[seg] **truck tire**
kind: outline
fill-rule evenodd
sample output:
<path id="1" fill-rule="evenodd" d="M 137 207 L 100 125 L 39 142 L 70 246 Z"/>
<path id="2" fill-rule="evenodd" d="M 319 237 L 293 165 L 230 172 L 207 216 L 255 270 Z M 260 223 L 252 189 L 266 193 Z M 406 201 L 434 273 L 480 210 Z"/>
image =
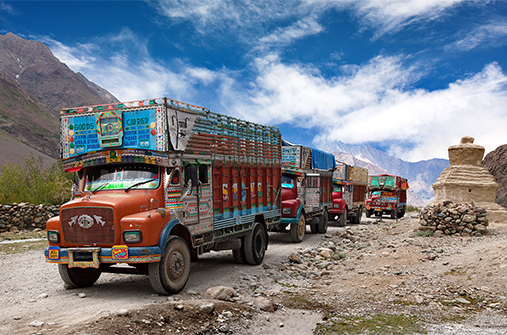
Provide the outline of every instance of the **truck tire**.
<path id="1" fill-rule="evenodd" d="M 306 230 L 306 223 L 305 219 L 304 214 L 300 214 L 297 224 L 291 224 L 290 229 L 290 233 L 291 241 L 294 243 L 301 243 L 304 238 Z"/>
<path id="2" fill-rule="evenodd" d="M 366 210 L 366 217 L 369 218 L 372 216 L 372 211 L 370 210 Z"/>
<path id="3" fill-rule="evenodd" d="M 344 208 L 344 212 L 343 213 L 339 215 L 339 219 L 337 225 L 339 227 L 345 227 L 347 219 L 347 210 L 348 209 Z"/>
<path id="4" fill-rule="evenodd" d="M 80 288 L 87 287 L 91 286 L 97 281 L 101 274 L 101 270 L 94 268 L 69 268 L 67 264 L 58 264 L 58 268 L 60 276 L 64 282 L 66 284 L 74 288 Z"/>
<path id="5" fill-rule="evenodd" d="M 400 218 L 404 217 L 405 213 L 406 213 L 406 209 L 404 205 L 401 210 L 401 214 L 400 212 L 399 217 Z"/>
<path id="6" fill-rule="evenodd" d="M 320 220 L 320 215 L 319 218 L 319 223 L 313 224 L 310 225 L 312 235 L 313 234 L 317 234 L 318 232 L 318 226 L 320 222 L 321 218 Z"/>
<path id="7" fill-rule="evenodd" d="M 317 231 L 319 234 L 323 234 L 327 232 L 328 224 L 328 214 L 327 210 L 324 210 L 324 212 L 319 218 L 319 222 L 317 225 Z"/>
<path id="8" fill-rule="evenodd" d="M 396 210 L 392 210 L 390 214 L 390 218 L 393 219 L 397 218 L 396 217 Z"/>
<path id="9" fill-rule="evenodd" d="M 256 265 L 262 263 L 267 247 L 267 234 L 265 228 L 263 224 L 256 222 L 251 232 L 251 233 L 244 237 L 244 253 L 247 264 Z"/>
<path id="10" fill-rule="evenodd" d="M 356 222 L 354 223 L 359 225 L 361 222 L 362 212 L 362 208 L 359 208 L 356 213 L 355 221 Z"/>
<path id="11" fill-rule="evenodd" d="M 165 253 L 160 262 L 149 263 L 149 276 L 150 282 L 153 288 L 158 294 L 163 295 L 173 294 L 182 290 L 186 284 L 189 278 L 191 257 L 189 249 L 185 241 L 180 236 L 171 236 L 166 243 Z"/>
<path id="12" fill-rule="evenodd" d="M 232 252 L 233 257 L 235 261 L 239 264 L 243 264 L 247 263 L 245 256 L 245 253 L 243 248 L 239 248 L 241 249 L 233 249 Z"/>

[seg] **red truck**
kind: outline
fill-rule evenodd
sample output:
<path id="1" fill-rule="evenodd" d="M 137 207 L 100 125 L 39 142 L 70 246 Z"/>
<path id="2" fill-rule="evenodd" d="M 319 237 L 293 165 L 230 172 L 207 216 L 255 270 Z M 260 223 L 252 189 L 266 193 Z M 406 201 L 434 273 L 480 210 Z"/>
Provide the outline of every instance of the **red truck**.
<path id="1" fill-rule="evenodd" d="M 326 233 L 328 224 L 328 213 L 332 206 L 332 173 L 336 166 L 335 158 L 332 154 L 316 149 L 300 145 L 295 145 L 284 141 L 282 159 L 282 212 L 281 223 L 273 226 L 272 231 L 285 232 L 289 226 L 291 241 L 297 243 L 303 241 L 306 231 L 306 226 L 310 225 L 311 233 Z"/>
<path id="2" fill-rule="evenodd" d="M 361 219 L 365 204 L 368 180 L 368 170 L 362 167 L 352 166 L 339 162 L 333 174 L 333 205 L 329 212 L 330 220 L 336 220 L 339 227 L 345 226 L 347 221 L 354 224 L 359 224 Z"/>
<path id="3" fill-rule="evenodd" d="M 165 98 L 129 102 L 64 109 L 60 113 L 60 128 L 61 140 L 60 157 L 65 171 L 75 172 L 76 181 L 74 199 L 61 206 L 59 216 L 49 219 L 46 226 L 49 247 L 44 250 L 46 261 L 57 264 L 62 280 L 72 287 L 86 287 L 94 284 L 103 272 L 147 274 L 154 290 L 162 295 L 176 293 L 183 289 L 189 277 L 191 260 L 206 252 L 231 249 L 236 261 L 255 265 L 262 262 L 267 248 L 269 227 L 281 221 L 281 134 L 277 128 L 257 124 L 211 112 L 207 109 Z"/>
<path id="4" fill-rule="evenodd" d="M 370 217 L 374 214 L 379 217 L 387 215 L 394 219 L 403 217 L 405 215 L 407 202 L 407 196 L 406 192 L 409 187 L 407 179 L 399 176 L 384 174 L 382 175 L 370 176 L 369 181 L 368 198 L 366 202 L 366 216 Z"/>

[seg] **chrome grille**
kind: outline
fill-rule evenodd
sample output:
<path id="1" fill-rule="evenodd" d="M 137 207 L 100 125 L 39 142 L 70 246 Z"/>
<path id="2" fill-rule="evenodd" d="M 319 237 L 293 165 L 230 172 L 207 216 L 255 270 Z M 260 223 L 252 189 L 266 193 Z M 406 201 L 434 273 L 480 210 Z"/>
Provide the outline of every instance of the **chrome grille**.
<path id="1" fill-rule="evenodd" d="M 103 243 L 113 243 L 115 238 L 114 229 L 114 220 L 113 211 L 111 208 L 89 207 L 81 207 L 77 208 L 62 209 L 60 217 L 62 226 L 64 241 L 68 243 L 84 244 Z"/>

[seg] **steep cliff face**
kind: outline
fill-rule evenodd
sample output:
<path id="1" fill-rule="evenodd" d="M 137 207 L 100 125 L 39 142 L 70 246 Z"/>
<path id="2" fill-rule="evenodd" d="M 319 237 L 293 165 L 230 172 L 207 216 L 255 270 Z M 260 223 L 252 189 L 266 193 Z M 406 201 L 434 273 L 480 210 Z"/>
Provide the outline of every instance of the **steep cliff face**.
<path id="1" fill-rule="evenodd" d="M 498 185 L 495 202 L 500 205 L 507 208 L 507 145 L 502 145 L 493 151 L 487 154 L 483 160 L 481 166 L 487 169 L 494 177 L 495 181 Z"/>
<path id="2" fill-rule="evenodd" d="M 59 143 L 58 117 L 60 109 L 68 107 L 116 102 L 118 101 L 113 95 L 97 85 L 89 81 L 79 73 L 75 73 L 63 63 L 59 61 L 43 43 L 24 39 L 13 34 L 0 35 L 0 155 L 3 159 L 0 165 L 10 162 L 19 164 L 19 157 L 25 157 L 28 151 L 15 156 L 4 150 L 7 145 L 12 146 L 12 140 L 20 142 L 19 148 L 30 148 L 54 158 L 58 157 Z M 5 141 L 9 137 L 10 145 Z"/>

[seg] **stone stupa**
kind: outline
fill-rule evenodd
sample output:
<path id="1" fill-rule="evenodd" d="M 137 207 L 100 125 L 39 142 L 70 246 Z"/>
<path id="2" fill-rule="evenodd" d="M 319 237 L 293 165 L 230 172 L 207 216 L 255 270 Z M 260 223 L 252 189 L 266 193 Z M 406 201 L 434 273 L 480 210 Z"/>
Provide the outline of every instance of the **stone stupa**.
<path id="1" fill-rule="evenodd" d="M 507 223 L 507 212 L 505 208 L 495 203 L 496 193 L 498 186 L 493 177 L 486 168 L 481 167 L 481 163 L 484 155 L 485 150 L 483 146 L 473 144 L 475 138 L 468 136 L 462 138 L 460 144 L 451 146 L 448 149 L 450 166 L 442 171 L 436 182 L 433 184 L 434 196 L 434 203 L 446 201 L 451 201 L 458 204 L 474 202 L 478 205 L 486 209 L 488 216 L 489 222 L 503 222 Z"/>

